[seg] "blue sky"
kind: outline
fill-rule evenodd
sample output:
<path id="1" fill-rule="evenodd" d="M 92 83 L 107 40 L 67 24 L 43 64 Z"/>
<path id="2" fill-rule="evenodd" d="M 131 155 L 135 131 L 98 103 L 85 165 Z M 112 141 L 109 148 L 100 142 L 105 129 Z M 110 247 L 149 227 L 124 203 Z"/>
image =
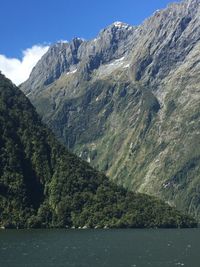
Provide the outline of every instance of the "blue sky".
<path id="1" fill-rule="evenodd" d="M 97 1 L 93 0 L 8 0 L 2 0 L 1 4 L 0 27 L 1 31 L 0 54 L 0 70 L 17 85 L 27 79 L 33 67 L 41 57 L 47 50 L 49 44 L 62 40 L 70 40 L 75 37 L 80 37 L 86 39 L 91 39 L 96 37 L 100 30 L 106 27 L 116 21 L 120 21 L 128 23 L 132 25 L 138 25 L 146 18 L 153 14 L 155 10 L 164 8 L 174 0 L 101 0 Z M 176 0 L 177 3 L 181 0 Z"/>

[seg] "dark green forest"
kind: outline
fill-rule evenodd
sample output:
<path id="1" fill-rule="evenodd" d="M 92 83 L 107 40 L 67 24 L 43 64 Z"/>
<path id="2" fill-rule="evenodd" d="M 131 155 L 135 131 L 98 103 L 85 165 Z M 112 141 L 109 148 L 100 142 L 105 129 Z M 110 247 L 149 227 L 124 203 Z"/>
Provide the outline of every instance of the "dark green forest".
<path id="1" fill-rule="evenodd" d="M 102 173 L 96 171 L 85 162 L 66 150 L 66 148 L 57 141 L 51 131 L 42 123 L 40 118 L 29 101 L 21 91 L 0 73 L 0 226 L 11 228 L 20 228 L 83 227 L 98 228 L 108 227 L 113 228 L 142 227 L 192 227 L 196 226 L 195 220 L 189 216 L 185 215 L 156 198 L 145 195 L 130 192 L 114 184 Z"/>

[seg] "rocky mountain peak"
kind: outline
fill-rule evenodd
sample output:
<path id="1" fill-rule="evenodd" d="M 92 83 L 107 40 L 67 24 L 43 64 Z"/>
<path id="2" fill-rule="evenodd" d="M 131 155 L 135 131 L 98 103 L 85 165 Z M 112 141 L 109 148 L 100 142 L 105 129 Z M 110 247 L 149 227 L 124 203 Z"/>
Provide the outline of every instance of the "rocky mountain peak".
<path id="1" fill-rule="evenodd" d="M 168 54 L 168 62 L 171 62 L 171 66 L 176 65 L 181 61 L 198 39 L 199 25 L 200 25 L 199 14 L 200 0 L 186 0 L 182 2 L 170 4 L 166 9 L 157 11 L 141 25 L 136 27 L 123 22 L 117 21 L 102 30 L 96 38 L 90 41 L 85 41 L 79 38 L 75 38 L 70 42 L 60 42 L 51 46 L 49 50 L 39 62 L 32 72 L 28 83 L 32 80 L 30 84 L 22 87 L 31 91 L 38 87 L 50 84 L 60 77 L 63 73 L 70 73 L 73 69 L 78 69 L 77 74 L 80 77 L 77 79 L 90 79 L 92 72 L 98 68 L 103 64 L 106 64 L 129 54 L 130 62 L 133 67 L 133 73 L 132 77 L 137 80 L 141 80 L 143 76 L 148 84 L 149 78 L 155 82 L 154 78 L 159 75 L 162 77 L 167 74 L 166 65 L 160 58 L 165 57 L 166 53 Z M 146 72 L 152 75 L 145 75 Z M 190 42 L 188 46 L 185 43 Z M 175 49 L 178 45 L 179 49 Z"/>
<path id="2" fill-rule="evenodd" d="M 111 25 L 111 26 L 115 27 L 119 29 L 127 29 L 131 27 L 131 28 L 134 27 L 126 23 L 118 21 L 117 21 L 115 22 Z"/>
<path id="3" fill-rule="evenodd" d="M 120 58 L 130 50 L 131 45 L 136 26 L 135 28 L 125 23 L 119 22 L 115 22 L 100 32 L 96 39 L 86 41 L 80 38 L 75 38 L 70 42 L 58 42 L 52 45 L 33 70 L 28 81 L 23 85 L 21 87 L 27 94 L 36 88 L 44 85 L 47 86 L 56 80 L 63 74 L 74 73 L 73 70 L 78 69 L 78 79 L 90 79 L 90 74 L 102 64 L 110 62 L 112 60 Z"/>
<path id="4" fill-rule="evenodd" d="M 129 24 L 117 21 L 116 21 L 104 29 L 100 31 L 99 37 L 102 36 L 106 36 L 104 35 L 115 37 L 125 38 L 134 31 L 136 27 L 129 25 Z"/>

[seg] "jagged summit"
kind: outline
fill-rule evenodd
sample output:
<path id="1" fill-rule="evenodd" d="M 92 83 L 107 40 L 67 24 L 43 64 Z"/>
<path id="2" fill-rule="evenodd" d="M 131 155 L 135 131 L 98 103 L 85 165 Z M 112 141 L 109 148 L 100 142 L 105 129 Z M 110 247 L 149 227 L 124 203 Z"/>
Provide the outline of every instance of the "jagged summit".
<path id="1" fill-rule="evenodd" d="M 117 21 L 112 24 L 112 25 L 118 28 L 122 28 L 127 29 L 128 27 L 132 27 L 132 26 L 126 23 L 118 21 Z"/>
<path id="2" fill-rule="evenodd" d="M 77 70 L 78 79 L 86 80 L 90 79 L 92 72 L 97 69 L 103 64 L 107 64 L 112 61 L 120 58 L 126 55 L 132 46 L 132 41 L 134 37 L 135 28 L 125 23 L 119 22 L 115 22 L 100 32 L 96 39 L 88 41 L 81 38 L 75 38 L 68 42 L 59 41 L 55 44 L 52 44 L 47 52 L 38 63 L 30 75 L 30 79 L 20 87 L 28 94 L 41 86 L 51 84 L 63 74 L 73 74 L 75 69 Z M 32 80 L 29 86 L 26 85 Z"/>
<path id="3" fill-rule="evenodd" d="M 163 43 L 164 47 L 161 48 L 163 50 L 169 39 L 173 36 L 171 45 L 176 41 L 176 45 L 181 42 L 182 36 L 186 34 L 189 28 L 195 27 L 195 23 L 192 27 L 192 20 L 199 19 L 198 13 L 199 15 L 200 0 L 186 0 L 184 1 L 171 4 L 165 9 L 157 11 L 152 16 L 139 26 L 132 26 L 124 22 L 116 21 L 101 31 L 95 39 L 88 41 L 81 38 L 75 38 L 69 42 L 65 42 L 61 41 L 52 45 L 48 51 L 34 69 L 30 77 L 29 81 L 32 79 L 30 86 L 22 86 L 30 89 L 23 89 L 26 90 L 34 90 L 34 88 L 50 84 L 60 77 L 64 73 L 68 73 L 75 69 L 78 69 L 79 78 L 90 79 L 91 73 L 103 64 L 107 64 L 113 60 L 118 59 L 130 53 L 129 61 L 131 61 L 132 55 L 130 54 L 137 54 L 137 56 L 132 56 L 136 59 L 139 55 L 139 50 L 146 50 L 145 53 L 153 54 L 155 55 L 148 55 L 144 65 L 141 70 L 137 61 L 126 63 L 133 66 L 134 72 L 133 78 L 139 80 L 145 69 L 151 68 L 150 72 L 154 76 L 158 73 L 156 69 L 160 69 L 160 65 L 154 66 L 151 65 L 152 57 L 156 58 L 155 49 L 157 49 L 157 54 L 159 54 L 159 44 Z M 175 58 L 174 55 L 170 60 L 178 62 L 179 58 L 178 53 Z M 182 44 L 178 52 L 179 53 L 183 54 L 180 49 L 183 49 L 184 44 Z M 50 57 L 53 62 L 49 65 Z M 138 43 L 143 43 L 143 45 L 139 47 Z M 154 35 L 157 36 L 153 41 Z M 165 75 L 165 69 L 162 74 Z M 132 50 L 134 46 L 136 50 Z M 155 45 L 156 41 L 158 45 Z M 147 44 L 149 44 L 150 49 Z M 180 58 L 182 61 L 182 56 Z"/>
<path id="4" fill-rule="evenodd" d="M 129 31 L 135 28 L 136 28 L 136 27 L 126 23 L 118 21 L 115 22 L 109 25 L 105 28 L 102 30 L 101 30 L 99 35 L 101 35 L 102 32 L 109 32 L 111 29 L 113 34 L 113 30 L 122 31 Z"/>

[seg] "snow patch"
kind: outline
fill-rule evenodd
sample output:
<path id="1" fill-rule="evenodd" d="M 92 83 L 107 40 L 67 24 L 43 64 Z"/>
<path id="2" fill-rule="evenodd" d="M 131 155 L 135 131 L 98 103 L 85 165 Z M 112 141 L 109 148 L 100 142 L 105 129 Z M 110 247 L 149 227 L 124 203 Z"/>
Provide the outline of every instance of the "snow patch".
<path id="1" fill-rule="evenodd" d="M 117 62 L 125 61 L 124 60 L 125 57 L 124 56 L 120 58 L 115 60 Z"/>
<path id="2" fill-rule="evenodd" d="M 162 10 L 158 9 L 152 14 L 159 14 L 161 11 Z"/>
<path id="3" fill-rule="evenodd" d="M 92 40 L 95 44 L 99 39 L 100 39 L 99 37 Z"/>
<path id="4" fill-rule="evenodd" d="M 73 74 L 77 72 L 77 69 L 75 69 L 71 71 L 66 73 L 66 75 L 68 75 Z"/>
<path id="5" fill-rule="evenodd" d="M 26 93 L 26 97 L 28 97 L 31 93 L 30 91 L 27 95 Z"/>
<path id="6" fill-rule="evenodd" d="M 129 25 L 125 23 L 117 21 L 113 23 L 114 26 L 118 28 L 125 28 L 125 29 L 129 27 Z"/>
<path id="7" fill-rule="evenodd" d="M 76 39 L 84 42 L 85 41 L 87 40 L 85 38 L 81 38 L 77 37 Z"/>
<path id="8" fill-rule="evenodd" d="M 124 57 L 122 57 L 120 58 L 115 60 L 109 64 L 107 65 L 109 66 L 113 66 L 122 65 L 124 60 Z"/>
<path id="9" fill-rule="evenodd" d="M 124 64 L 123 68 L 127 68 L 130 67 L 130 63 L 129 63 L 125 65 Z"/>
<path id="10" fill-rule="evenodd" d="M 123 69 L 121 70 L 128 68 L 130 65 L 130 61 L 129 63 L 127 56 L 126 58 L 126 55 L 120 58 L 113 60 L 110 62 L 106 64 L 102 64 L 98 69 L 96 72 L 97 77 L 106 76 L 110 75 L 113 72 L 119 69 Z"/>

